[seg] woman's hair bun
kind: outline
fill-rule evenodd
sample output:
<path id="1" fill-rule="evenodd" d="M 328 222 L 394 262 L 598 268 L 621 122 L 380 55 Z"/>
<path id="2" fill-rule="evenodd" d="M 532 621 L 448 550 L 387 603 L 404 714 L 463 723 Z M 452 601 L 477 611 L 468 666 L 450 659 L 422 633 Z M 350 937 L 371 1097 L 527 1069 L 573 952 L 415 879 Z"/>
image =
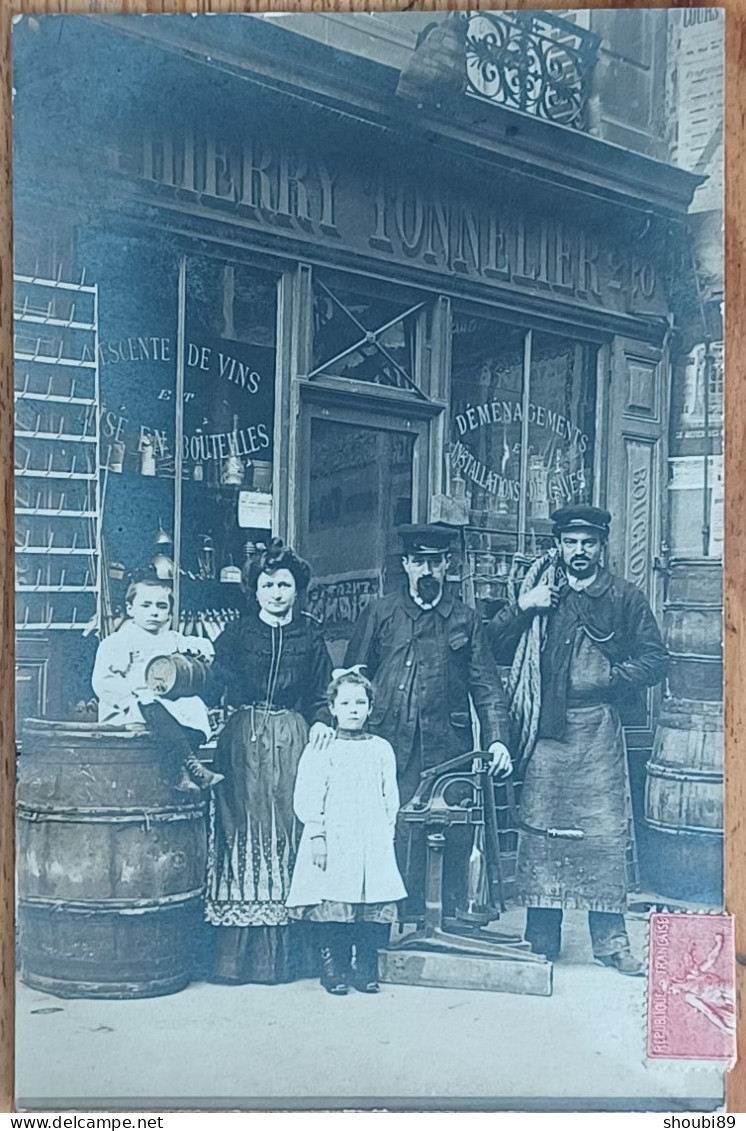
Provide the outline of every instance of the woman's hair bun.
<path id="1" fill-rule="evenodd" d="M 310 580 L 310 566 L 289 547 L 285 546 L 281 538 L 271 537 L 260 553 L 254 556 L 246 565 L 243 572 L 244 585 L 250 600 L 255 600 L 257 579 L 262 572 L 273 573 L 281 569 L 287 569 L 292 573 L 299 591 L 304 594 Z"/>

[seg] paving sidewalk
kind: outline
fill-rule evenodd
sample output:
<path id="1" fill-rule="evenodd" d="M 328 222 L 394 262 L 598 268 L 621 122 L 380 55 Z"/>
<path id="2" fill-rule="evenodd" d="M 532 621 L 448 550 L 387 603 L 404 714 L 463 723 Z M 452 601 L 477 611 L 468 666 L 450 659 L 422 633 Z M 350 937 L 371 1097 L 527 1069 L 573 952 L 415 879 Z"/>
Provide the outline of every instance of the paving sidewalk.
<path id="1" fill-rule="evenodd" d="M 330 997 L 312 980 L 276 987 L 194 984 L 180 994 L 142 1001 L 110 1002 L 59 999 L 19 986 L 17 1004 L 17 1092 L 21 1106 L 83 1108 L 94 1105 L 138 1108 L 303 1106 L 302 1100 L 391 1105 L 448 1107 L 447 1100 L 470 1100 L 486 1108 L 536 1108 L 531 1099 L 561 1100 L 574 1111 L 612 1106 L 672 1110 L 714 1110 L 722 1095 L 722 1070 L 685 1062 L 650 1065 L 644 1062 L 645 979 L 629 979 L 591 962 L 583 915 L 567 915 L 564 958 L 556 964 L 551 998 L 387 985 L 378 996 Z M 632 940 L 642 949 L 645 923 L 631 921 Z M 510 914 L 500 927 L 514 928 Z"/>

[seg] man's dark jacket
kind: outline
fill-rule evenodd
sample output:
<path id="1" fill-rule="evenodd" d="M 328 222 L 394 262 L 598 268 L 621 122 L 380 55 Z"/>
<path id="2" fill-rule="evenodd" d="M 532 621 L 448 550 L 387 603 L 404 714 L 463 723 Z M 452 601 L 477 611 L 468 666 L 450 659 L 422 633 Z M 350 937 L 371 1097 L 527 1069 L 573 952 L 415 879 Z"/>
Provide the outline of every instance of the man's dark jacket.
<path id="1" fill-rule="evenodd" d="M 541 678 L 542 698 L 539 737 L 562 739 L 564 731 L 568 701 L 568 680 L 574 633 L 584 630 L 608 660 L 611 669 L 604 686 L 596 688 L 596 701 L 610 703 L 622 707 L 638 704 L 642 689 L 658 684 L 665 676 L 668 657 L 656 620 L 645 596 L 639 588 L 602 568 L 591 585 L 580 591 L 574 591 L 566 584 L 561 587 L 559 607 L 549 613 L 523 612 L 516 606 L 509 606 L 497 612 L 488 629 L 494 656 L 498 664 L 510 664 L 519 640 L 535 615 L 548 617 L 546 639 L 541 658 Z"/>
<path id="2" fill-rule="evenodd" d="M 498 670 L 476 612 L 446 592 L 433 610 L 423 610 L 405 593 L 390 594 L 370 603 L 357 622 L 346 652 L 345 665 L 365 664 L 376 689 L 370 727 L 393 745 L 400 771 L 409 764 L 418 734 L 425 768 L 472 749 L 472 731 L 469 702 L 470 693 L 479 721 L 483 749 L 498 740 L 508 744 L 510 729 L 506 700 Z"/>

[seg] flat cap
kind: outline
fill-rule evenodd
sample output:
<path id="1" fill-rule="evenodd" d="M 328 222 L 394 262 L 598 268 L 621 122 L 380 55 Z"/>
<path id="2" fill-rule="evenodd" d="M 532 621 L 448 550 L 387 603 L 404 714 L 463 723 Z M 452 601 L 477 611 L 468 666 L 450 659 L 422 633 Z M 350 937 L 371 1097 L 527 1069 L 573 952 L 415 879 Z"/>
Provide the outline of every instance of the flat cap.
<path id="1" fill-rule="evenodd" d="M 585 505 L 577 505 L 562 508 L 552 513 L 550 517 L 554 524 L 554 533 L 558 534 L 569 529 L 591 529 L 608 536 L 611 517 L 609 512 L 601 508 Z"/>
<path id="2" fill-rule="evenodd" d="M 421 554 L 442 554 L 450 551 L 452 539 L 452 529 L 446 526 L 435 524 L 409 524 L 398 527 L 397 531 L 406 553 Z"/>

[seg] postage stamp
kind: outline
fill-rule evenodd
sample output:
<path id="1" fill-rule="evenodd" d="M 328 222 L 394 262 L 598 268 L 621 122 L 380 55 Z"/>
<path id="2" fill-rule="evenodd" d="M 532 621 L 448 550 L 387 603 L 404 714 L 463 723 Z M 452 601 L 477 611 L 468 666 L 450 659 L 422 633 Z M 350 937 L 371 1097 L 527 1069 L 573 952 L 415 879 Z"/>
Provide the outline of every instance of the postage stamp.
<path id="1" fill-rule="evenodd" d="M 652 913 L 650 920 L 649 976 L 647 1023 L 647 1054 L 650 1059 L 734 1060 L 736 1051 L 735 970 L 733 919 L 727 915 Z"/>

